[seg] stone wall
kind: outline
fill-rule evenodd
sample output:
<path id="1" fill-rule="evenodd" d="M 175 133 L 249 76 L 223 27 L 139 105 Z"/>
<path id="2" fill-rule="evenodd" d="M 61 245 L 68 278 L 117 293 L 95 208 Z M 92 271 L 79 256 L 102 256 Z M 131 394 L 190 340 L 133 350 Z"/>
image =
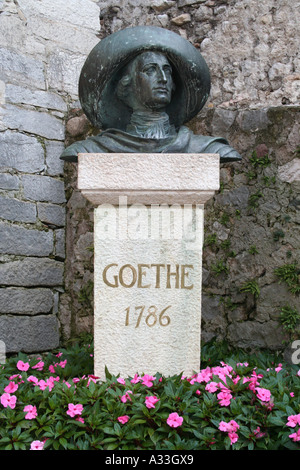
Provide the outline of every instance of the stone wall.
<path id="1" fill-rule="evenodd" d="M 60 305 L 60 296 L 64 289 L 65 223 L 66 202 L 63 165 L 59 158 L 64 147 L 65 131 L 65 116 L 68 110 L 77 100 L 77 83 L 81 67 L 87 54 L 98 41 L 99 25 L 99 8 L 96 1 L 88 0 L 40 0 L 0 1 L 0 106 L 0 308 L 0 339 L 6 343 L 6 352 L 24 351 L 28 352 L 48 350 L 58 346 L 61 328 L 58 316 Z"/>
<path id="2" fill-rule="evenodd" d="M 226 136 L 243 157 L 242 163 L 221 166 L 221 190 L 206 207 L 203 283 L 203 307 L 202 342 L 216 336 L 243 347 L 280 349 L 284 335 L 279 313 L 285 306 L 299 311 L 299 297 L 274 273 L 276 269 L 295 265 L 299 257 L 299 141 L 299 91 L 300 83 L 297 35 L 300 13 L 289 0 L 192 0 L 157 0 L 147 3 L 141 0 L 95 1 L 93 0 L 1 1 L 2 52 L 0 86 L 2 104 L 0 170 L 1 199 L 0 332 L 5 331 L 13 350 L 33 350 L 50 349 L 61 341 L 93 328 L 93 209 L 76 189 L 77 171 L 75 164 L 60 164 L 59 154 L 63 146 L 97 131 L 90 126 L 77 101 L 77 86 L 80 69 L 86 56 L 99 39 L 124 27 L 147 24 L 168 28 L 187 38 L 201 51 L 209 66 L 212 78 L 211 96 L 203 111 L 188 125 L 197 133 Z M 296 285 L 299 272 L 295 267 Z"/>

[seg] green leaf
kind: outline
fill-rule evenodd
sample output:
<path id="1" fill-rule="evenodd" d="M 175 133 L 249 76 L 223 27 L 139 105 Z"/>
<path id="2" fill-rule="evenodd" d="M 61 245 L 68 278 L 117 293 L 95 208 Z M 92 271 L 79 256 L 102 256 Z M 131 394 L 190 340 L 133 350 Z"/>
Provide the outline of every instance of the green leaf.
<path id="1" fill-rule="evenodd" d="M 113 375 L 109 373 L 107 366 L 105 366 L 105 376 L 107 380 L 111 380 L 112 376 Z"/>
<path id="2" fill-rule="evenodd" d="M 60 445 L 62 445 L 66 450 L 68 446 L 68 443 L 66 439 L 62 437 L 60 439 L 59 437 L 59 441 Z"/>

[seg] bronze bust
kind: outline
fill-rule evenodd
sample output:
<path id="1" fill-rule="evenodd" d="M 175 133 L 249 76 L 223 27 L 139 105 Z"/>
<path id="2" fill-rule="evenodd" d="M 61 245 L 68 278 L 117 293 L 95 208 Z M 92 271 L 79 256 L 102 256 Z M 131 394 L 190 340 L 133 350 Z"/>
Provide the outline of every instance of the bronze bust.
<path id="1" fill-rule="evenodd" d="M 76 162 L 78 153 L 215 153 L 219 153 L 221 162 L 239 161 L 242 157 L 228 143 L 224 138 L 196 135 L 183 124 L 193 118 L 203 107 L 209 95 L 210 87 L 210 74 L 206 63 L 200 53 L 191 43 L 175 33 L 158 27 L 144 26 L 124 29 L 109 36 L 97 44 L 88 57 L 82 69 L 79 84 L 79 95 L 83 110 L 94 126 L 104 129 L 98 135 L 76 142 L 65 149 L 61 156 L 63 160 Z"/>

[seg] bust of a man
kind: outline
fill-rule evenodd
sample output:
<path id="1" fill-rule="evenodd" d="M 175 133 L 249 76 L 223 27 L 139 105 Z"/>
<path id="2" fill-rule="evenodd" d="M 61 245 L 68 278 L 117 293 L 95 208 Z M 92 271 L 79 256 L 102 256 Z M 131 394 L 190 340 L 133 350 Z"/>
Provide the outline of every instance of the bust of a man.
<path id="1" fill-rule="evenodd" d="M 79 92 L 83 109 L 93 124 L 104 129 L 98 135 L 75 143 L 66 148 L 61 157 L 63 160 L 76 162 L 78 153 L 107 153 L 111 152 L 124 153 L 219 153 L 221 162 L 241 160 L 241 156 L 228 143 L 224 138 L 196 135 L 187 127 L 183 125 L 198 113 L 207 100 L 210 87 L 210 78 L 207 66 L 202 56 L 190 43 L 173 32 L 155 27 L 137 27 L 126 29 L 115 33 L 99 43 L 90 54 L 82 70 L 80 79 Z"/>

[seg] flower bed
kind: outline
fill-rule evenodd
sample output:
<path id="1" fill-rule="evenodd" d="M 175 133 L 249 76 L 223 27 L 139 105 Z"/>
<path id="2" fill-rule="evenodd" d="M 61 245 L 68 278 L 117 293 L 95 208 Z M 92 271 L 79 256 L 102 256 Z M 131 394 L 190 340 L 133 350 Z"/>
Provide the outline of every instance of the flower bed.
<path id="1" fill-rule="evenodd" d="M 145 373 L 131 378 L 115 377 L 107 373 L 106 379 L 98 381 L 92 374 L 92 348 L 87 345 L 77 344 L 71 348 L 39 357 L 28 357 L 22 354 L 8 360 L 5 365 L 0 366 L 0 449 L 32 450 L 53 449 L 163 450 L 248 449 L 300 449 L 300 366 L 290 366 L 269 355 L 249 356 L 247 361 L 245 353 L 228 351 L 222 362 L 215 359 L 222 350 L 215 345 L 203 348 L 201 370 L 190 377 L 177 376 L 165 378 L 158 373 L 154 376 Z"/>

